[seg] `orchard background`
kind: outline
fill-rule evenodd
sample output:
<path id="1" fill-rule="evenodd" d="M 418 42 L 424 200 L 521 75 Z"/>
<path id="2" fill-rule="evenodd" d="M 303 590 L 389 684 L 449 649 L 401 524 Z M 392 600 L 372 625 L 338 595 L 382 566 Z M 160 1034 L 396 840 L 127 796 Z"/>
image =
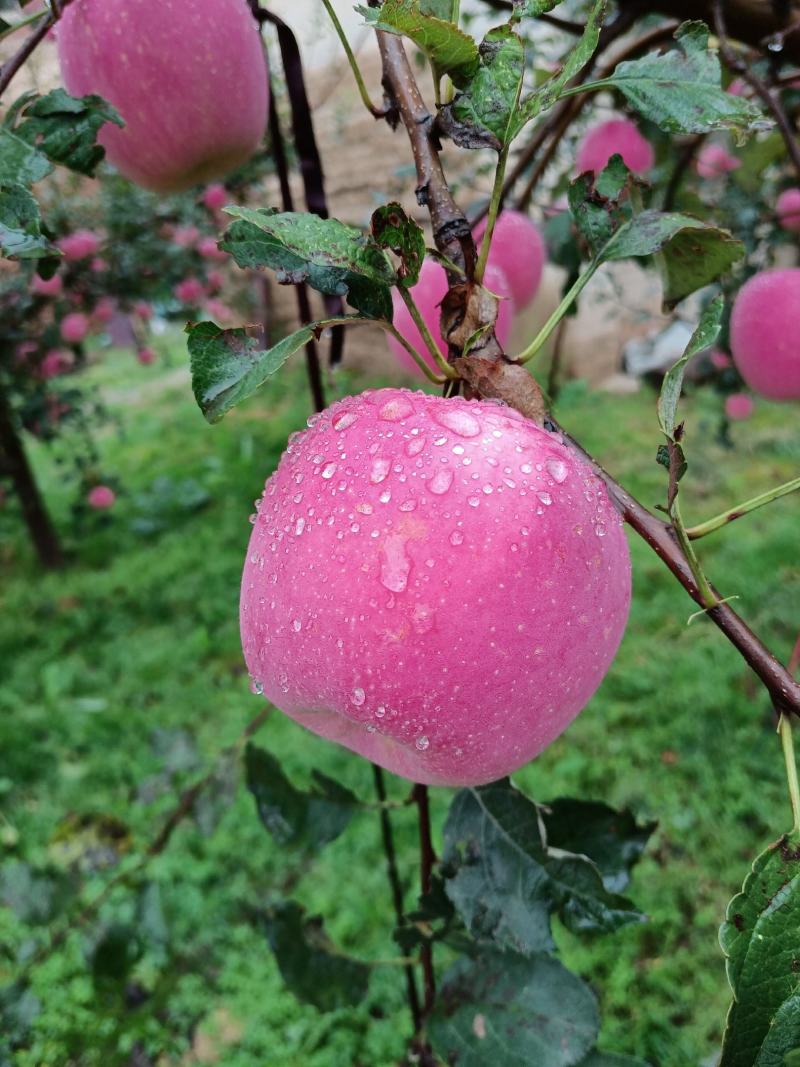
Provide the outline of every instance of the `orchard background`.
<path id="1" fill-rule="evenodd" d="M 717 1064 L 731 994 L 716 934 L 755 857 L 792 825 L 773 696 L 698 606 L 640 538 L 628 532 L 633 568 L 632 610 L 618 654 L 595 696 L 566 732 L 512 776 L 516 788 L 539 804 L 581 798 L 538 811 L 553 841 L 522 841 L 526 876 L 545 869 L 560 845 L 582 858 L 544 898 L 528 886 L 501 899 L 519 910 L 522 931 L 552 924 L 554 947 L 527 952 L 475 918 L 474 902 L 498 904 L 484 885 L 466 901 L 457 894 L 447 810 L 471 791 L 430 788 L 434 889 L 419 912 L 421 791 L 390 774 L 376 797 L 370 763 L 268 710 L 243 662 L 237 607 L 254 500 L 314 406 L 378 387 L 437 388 L 397 360 L 377 324 L 347 330 L 342 364 L 328 367 L 329 334 L 316 345 L 321 371 L 311 396 L 302 351 L 212 428 L 203 424 L 203 369 L 183 330 L 188 321 L 247 328 L 258 354 L 299 327 L 295 286 L 278 284 L 274 271 L 243 270 L 216 242 L 230 222 L 221 206 L 287 208 L 273 125 L 259 152 L 219 181 L 172 193 L 142 191 L 100 161 L 56 168 L 33 183 L 47 242 L 90 231 L 98 247 L 57 263 L 58 293 L 32 278 L 40 258 L 15 255 L 4 228 L 0 281 L 2 390 L 47 515 L 45 535 L 15 492 L 4 439 L 0 466 L 0 1065 L 243 1065 L 542 1064 L 546 1067 Z M 800 184 L 789 147 L 798 114 L 791 10 L 769 9 L 770 29 L 742 30 L 736 5 L 720 5 L 745 42 L 723 40 L 779 105 L 777 121 L 754 87 L 723 93 L 742 73 L 723 63 L 718 96 L 744 101 L 742 113 L 703 132 L 660 129 L 657 115 L 638 115 L 619 92 L 593 95 L 576 118 L 525 162 L 525 148 L 550 121 L 547 110 L 514 144 L 507 172 L 522 158 L 514 193 L 544 234 L 548 261 L 534 301 L 514 314 L 505 351 L 521 353 L 552 314 L 592 246 L 592 207 L 617 227 L 646 210 L 679 209 L 742 240 L 741 253 L 706 271 L 674 310 L 661 308 L 663 253 L 603 265 L 532 366 L 558 423 L 648 509 L 666 505 L 684 445 L 689 465 L 679 493 L 687 527 L 797 480 L 800 457 L 797 406 L 749 392 L 730 362 L 727 317 L 741 283 L 760 268 L 797 266 L 797 232 L 779 218 L 778 195 Z M 426 226 L 407 135 L 368 114 L 321 3 L 269 5 L 297 31 L 330 214 L 366 234 L 375 208 L 394 203 Z M 789 661 L 798 631 L 797 498 L 787 494 L 696 544 L 705 570 L 778 660 Z M 796 878 L 779 876 L 785 922 L 755 975 L 771 974 L 778 1001 L 746 1002 L 772 1033 L 764 1048 L 727 1043 L 722 1064 L 793 1064 L 800 1054 L 799 930 Z M 527 47 L 525 92 L 544 86 L 602 5 L 567 1 L 517 7 Z M 580 186 L 575 161 L 585 132 L 622 113 L 636 121 L 655 153 L 641 185 L 611 167 L 604 187 Z M 673 47 L 680 18 L 700 15 L 714 28 L 717 4 L 696 13 L 665 3 L 663 12 L 610 4 L 604 25 L 632 15 L 596 62 Z M 308 139 L 291 137 L 297 85 L 272 25 L 263 27 L 294 206 L 302 212 Z M 487 211 L 497 152 L 461 150 L 446 140 L 443 159 L 454 195 L 471 219 Z M 42 41 L 1 97 L 8 130 L 19 120 L 11 106 L 26 90 L 44 95 L 63 84 L 53 40 Z M 334 3 L 377 109 L 382 69 L 367 16 Z M 675 420 L 657 419 L 658 390 L 703 319 Z M 37 4 L 0 6 L 2 60 L 15 56 Z M 457 14 L 477 42 L 510 13 L 475 0 Z M 478 981 L 483 960 L 500 960 L 498 999 Z M 386 816 L 390 817 L 399 883 L 386 881 Z M 18 180 L 9 153 L 0 160 L 0 195 Z M 710 263 L 729 239 L 712 236 L 693 257 Z M 411 66 L 432 109 L 431 79 L 421 57 Z M 409 1017 L 409 967 L 426 1003 Z M 66 317 L 85 316 L 86 338 L 64 328 Z M 309 292 L 311 317 L 329 314 L 320 293 Z M 796 839 L 786 838 L 776 855 L 794 863 Z M 394 938 L 397 883 L 406 918 Z M 432 955 L 439 997 L 427 999 Z"/>

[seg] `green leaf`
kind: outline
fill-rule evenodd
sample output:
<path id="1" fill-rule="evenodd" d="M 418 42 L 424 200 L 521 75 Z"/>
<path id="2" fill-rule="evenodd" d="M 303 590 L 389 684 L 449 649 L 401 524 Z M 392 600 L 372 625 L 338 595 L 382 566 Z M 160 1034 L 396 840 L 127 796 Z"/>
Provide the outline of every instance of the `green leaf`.
<path id="1" fill-rule="evenodd" d="M 541 807 L 540 812 L 545 828 L 548 847 L 587 856 L 600 871 L 604 886 L 609 892 L 620 893 L 629 885 L 632 869 L 642 856 L 651 835 L 657 826 L 655 822 L 638 823 L 630 810 L 616 810 L 601 802 L 561 798 Z"/>
<path id="2" fill-rule="evenodd" d="M 600 254 L 599 259 L 603 261 L 649 256 L 657 252 L 663 253 L 660 263 L 664 284 L 664 303 L 668 307 L 720 277 L 744 254 L 744 246 L 727 231 L 709 225 L 701 220 L 685 214 L 646 210 L 635 216 L 619 228 Z"/>
<path id="3" fill-rule="evenodd" d="M 48 256 L 59 256 L 58 249 L 41 233 L 41 219 L 37 202 L 27 188 L 19 185 L 0 186 L 0 254 L 8 258 L 27 259 L 36 259 Z"/>
<path id="4" fill-rule="evenodd" d="M 264 750 L 252 744 L 248 744 L 245 757 L 246 783 L 255 800 L 259 817 L 265 827 L 280 844 L 301 846 L 308 849 L 317 850 L 338 837 L 346 828 L 360 805 L 354 794 L 316 769 L 312 771 L 313 789 L 307 793 L 296 789 L 283 773 L 277 759 Z"/>
<path id="5" fill-rule="evenodd" d="M 225 209 L 228 214 L 240 220 L 231 225 L 220 247 L 233 255 L 239 266 L 257 269 L 266 267 L 275 271 L 280 284 L 296 284 L 304 281 L 323 294 L 345 296 L 352 306 L 372 318 L 392 319 L 391 287 L 398 281 L 383 251 L 374 241 L 357 230 L 334 219 L 323 219 L 314 214 L 284 213 L 233 206 Z"/>
<path id="6" fill-rule="evenodd" d="M 211 423 L 217 422 L 233 407 L 254 393 L 266 380 L 280 369 L 288 358 L 311 340 L 322 326 L 316 323 L 304 326 L 281 340 L 269 350 L 263 350 L 257 341 L 249 337 L 243 328 L 225 330 L 210 321 L 187 326 L 193 392 L 204 416 Z"/>
<path id="7" fill-rule="evenodd" d="M 426 252 L 424 232 L 420 226 L 406 214 L 400 204 L 393 202 L 380 208 L 373 213 L 371 220 L 371 233 L 379 247 L 393 251 L 401 260 L 401 268 L 398 274 L 398 284 L 404 288 L 411 288 L 417 283 Z"/>
<path id="8" fill-rule="evenodd" d="M 511 136 L 515 136 L 522 129 L 524 125 L 554 105 L 562 94 L 571 80 L 579 73 L 592 57 L 597 48 L 603 19 L 608 0 L 595 0 L 594 6 L 587 20 L 583 34 L 568 55 L 560 71 L 524 99 L 518 111 Z"/>
<path id="9" fill-rule="evenodd" d="M 646 1062 L 637 1058 L 595 1050 L 589 1054 L 590 1055 L 581 1061 L 579 1067 L 651 1067 Z"/>
<path id="10" fill-rule="evenodd" d="M 5 185 L 14 184 L 22 186 L 28 186 L 43 179 L 53 171 L 53 166 L 49 160 L 28 143 L 6 128 L 0 128 L 0 184 Z"/>
<path id="11" fill-rule="evenodd" d="M 520 37 L 507 24 L 489 31 L 479 47 L 480 66 L 464 91 L 457 94 L 453 102 L 441 109 L 438 120 L 442 129 L 458 145 L 465 148 L 491 147 L 498 152 L 508 147 L 513 137 L 524 73 L 524 46 Z"/>
<path id="12" fill-rule="evenodd" d="M 286 985 L 297 998 L 325 1012 L 360 1004 L 367 991 L 370 967 L 335 950 L 323 928 L 322 920 L 318 917 L 305 918 L 304 908 L 292 900 L 283 901 L 268 909 L 264 917 L 264 925 L 267 937 Z"/>
<path id="13" fill-rule="evenodd" d="M 690 359 L 698 353 L 710 347 L 716 340 L 720 332 L 724 307 L 724 299 L 719 295 L 706 307 L 685 351 L 678 361 L 668 370 L 664 377 L 657 405 L 659 424 L 663 433 L 671 441 L 675 441 L 675 419 L 682 388 L 685 369 Z"/>
<path id="14" fill-rule="evenodd" d="M 574 931 L 608 931 L 641 919 L 641 915 L 628 900 L 607 892 L 597 866 L 586 856 L 548 848 L 539 807 L 504 779 L 482 787 L 461 790 L 454 799 L 445 825 L 443 870 L 447 893 L 475 939 L 528 955 L 553 948 L 550 921 L 551 914 L 557 911 L 565 924 Z"/>
<path id="15" fill-rule="evenodd" d="M 514 8 L 513 19 L 518 20 L 524 17 L 537 17 L 551 11 L 563 1 L 561 0 L 513 0 Z"/>
<path id="16" fill-rule="evenodd" d="M 72 97 L 62 89 L 56 89 L 25 107 L 22 113 L 23 121 L 16 126 L 15 133 L 52 161 L 84 175 L 93 176 L 97 166 L 105 156 L 105 149 L 96 143 L 97 133 L 108 121 L 122 128 L 125 124 L 116 109 L 99 96 L 91 95 L 80 98 Z"/>
<path id="17" fill-rule="evenodd" d="M 633 181 L 633 177 L 619 155 L 614 155 L 600 174 L 596 176 L 592 171 L 582 174 L 571 183 L 568 192 L 570 212 L 580 232 L 594 255 L 607 244 L 615 231 L 632 214 L 630 201 L 621 206 L 620 201 L 622 195 Z"/>
<path id="18" fill-rule="evenodd" d="M 430 1041 L 437 1054 L 452 1067 L 569 1067 L 580 1063 L 595 1041 L 599 1025 L 597 1006 L 593 995 L 585 984 L 549 955 L 538 955 L 528 958 L 509 952 L 484 952 L 475 958 L 458 960 L 445 974 L 428 1027 Z"/>
<path id="19" fill-rule="evenodd" d="M 408 37 L 428 57 L 436 77 L 449 76 L 457 87 L 465 86 L 478 68 L 478 50 L 474 40 L 450 21 L 424 13 L 418 0 L 385 0 L 379 8 L 360 7 L 356 9 L 374 29 L 378 29 Z"/>
<path id="20" fill-rule="evenodd" d="M 684 22 L 675 33 L 677 48 L 662 54 L 651 52 L 638 59 L 619 63 L 610 79 L 592 83 L 593 87 L 607 87 L 619 90 L 639 113 L 669 133 L 701 133 L 723 128 L 742 134 L 754 128 L 767 128 L 770 124 L 755 105 L 744 98 L 725 92 L 721 86 L 721 70 L 717 53 L 708 49 L 709 30 L 702 21 Z"/>
<path id="21" fill-rule="evenodd" d="M 797 999 L 800 992 L 800 834 L 794 832 L 783 836 L 756 859 L 740 893 L 730 902 L 720 934 L 720 943 L 725 954 L 727 971 L 734 998 L 727 1021 L 719 1067 L 766 1067 L 781 1063 L 782 1054 L 795 1050 L 800 1038 L 798 1031 Z"/>

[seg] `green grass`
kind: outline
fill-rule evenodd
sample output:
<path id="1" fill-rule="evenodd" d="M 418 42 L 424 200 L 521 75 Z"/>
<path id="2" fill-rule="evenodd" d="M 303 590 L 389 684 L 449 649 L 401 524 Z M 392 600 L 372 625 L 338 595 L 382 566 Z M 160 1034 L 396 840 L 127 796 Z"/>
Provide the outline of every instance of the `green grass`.
<path id="1" fill-rule="evenodd" d="M 249 531 L 248 515 L 291 430 L 304 424 L 307 403 L 300 364 L 215 428 L 206 427 L 192 400 L 177 339 L 171 368 L 140 368 L 128 353 L 113 353 L 88 374 L 119 422 L 100 436 L 103 470 L 114 473 L 124 491 L 113 514 L 73 523 L 71 492 L 49 452 L 34 447 L 35 464 L 73 559 L 69 570 L 43 577 L 32 558 L 12 507 L 0 513 L 0 893 L 17 906 L 0 909 L 0 986 L 10 980 L 68 908 L 73 916 L 114 873 L 86 860 L 81 873 L 69 866 L 62 819 L 71 814 L 113 816 L 127 827 L 129 860 L 148 844 L 182 787 L 206 770 L 260 708 L 243 668 L 238 638 L 238 582 Z M 592 941 L 559 934 L 565 961 L 590 982 L 602 1001 L 605 1048 L 641 1055 L 660 1067 L 688 1067 L 713 1057 L 729 998 L 716 932 L 728 899 L 737 891 L 755 854 L 790 823 L 780 751 L 757 680 L 709 622 L 685 623 L 694 607 L 649 549 L 632 538 L 635 581 L 630 625 L 615 664 L 595 699 L 567 733 L 515 780 L 539 801 L 570 794 L 629 806 L 660 823 L 630 890 L 650 922 Z M 150 933 L 123 989 L 91 976 L 86 957 L 99 923 L 79 924 L 29 977 L 38 1008 L 26 1046 L 9 1061 L 20 1067 L 192 1063 L 209 1054 L 228 1067 L 388 1067 L 401 1057 L 407 1026 L 400 975 L 395 969 L 376 970 L 364 1005 L 322 1016 L 285 992 L 258 922 L 259 909 L 290 890 L 313 912 L 321 912 L 339 945 L 368 959 L 392 956 L 390 898 L 383 871 L 376 814 L 367 810 L 315 862 L 277 847 L 261 828 L 248 795 L 235 777 L 221 785 L 138 881 L 115 890 L 99 915 L 103 926 L 132 924 L 147 901 Z M 700 544 L 711 576 L 779 655 L 787 657 L 798 627 L 797 499 L 790 496 Z M 797 473 L 800 445 L 796 411 L 761 404 L 753 421 L 734 428 L 735 450 L 715 442 L 717 400 L 709 392 L 686 401 L 689 471 L 683 513 L 693 523 Z M 658 439 L 652 393 L 619 399 L 571 387 L 560 408 L 561 420 L 648 505 L 663 500 L 665 472 L 653 462 Z M 365 762 L 312 736 L 275 712 L 258 735 L 301 785 L 316 766 L 371 799 L 371 773 Z M 409 888 L 415 880 L 415 830 L 410 810 L 395 815 L 401 864 Z M 440 789 L 432 796 L 438 828 L 450 796 Z M 404 798 L 408 785 L 392 780 L 392 797 Z M 19 885 L 31 873 L 51 881 Z M 60 886 L 67 902 L 47 899 Z"/>

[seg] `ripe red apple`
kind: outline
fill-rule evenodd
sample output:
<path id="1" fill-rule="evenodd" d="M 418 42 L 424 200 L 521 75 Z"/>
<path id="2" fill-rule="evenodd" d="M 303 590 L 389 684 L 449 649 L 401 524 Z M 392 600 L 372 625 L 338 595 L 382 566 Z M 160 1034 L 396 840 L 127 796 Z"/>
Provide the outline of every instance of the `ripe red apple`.
<path id="1" fill-rule="evenodd" d="M 208 186 L 204 192 L 202 197 L 202 201 L 205 207 L 212 211 L 217 211 L 229 203 L 231 197 L 224 185 L 219 183 L 215 183 Z"/>
<path id="2" fill-rule="evenodd" d="M 748 419 L 752 415 L 754 408 L 754 401 L 747 393 L 738 393 L 729 395 L 725 402 L 725 413 L 728 418 L 733 421 L 740 421 Z"/>
<path id="3" fill-rule="evenodd" d="M 108 510 L 113 506 L 116 500 L 116 495 L 110 487 L 103 485 L 97 485 L 90 490 L 87 496 L 87 501 L 90 507 L 96 510 Z"/>
<path id="4" fill-rule="evenodd" d="M 172 232 L 172 239 L 174 244 L 182 248 L 188 249 L 193 247 L 200 237 L 200 231 L 197 226 L 190 225 L 175 227 Z"/>
<path id="5" fill-rule="evenodd" d="M 63 291 L 63 278 L 58 274 L 46 280 L 35 274 L 32 279 L 31 288 L 34 294 L 49 297 L 59 297 Z"/>
<path id="6" fill-rule="evenodd" d="M 528 216 L 514 210 L 505 210 L 498 216 L 493 234 L 488 263 L 497 268 L 506 276 L 516 311 L 523 309 L 534 299 L 540 283 L 547 252 L 544 240 L 537 226 Z M 486 228 L 485 218 L 475 229 L 474 236 L 479 248 Z"/>
<path id="7" fill-rule="evenodd" d="M 60 334 L 63 341 L 70 344 L 79 344 L 85 339 L 89 332 L 90 328 L 90 322 L 87 316 L 80 312 L 73 312 L 68 314 L 61 320 L 60 329 Z"/>
<path id="8" fill-rule="evenodd" d="M 800 188 L 790 188 L 783 191 L 778 197 L 776 203 L 776 212 L 780 226 L 787 231 L 800 232 Z"/>
<path id="9" fill-rule="evenodd" d="M 66 261 L 77 261 L 97 255 L 102 243 L 100 237 L 96 234 L 89 230 L 79 230 L 60 239 L 56 243 Z"/>
<path id="10" fill-rule="evenodd" d="M 245 0 L 192 0 L 191 4 L 172 0 L 75 0 L 64 12 L 58 26 L 58 49 L 65 87 L 72 95 L 100 94 L 118 109 L 127 127 L 104 126 L 99 136 L 110 161 L 127 177 L 148 189 L 163 192 L 181 190 L 229 172 L 250 158 L 265 133 L 268 105 L 268 81 L 266 63 L 258 29 Z"/>
<path id="11" fill-rule="evenodd" d="M 244 654 L 255 688 L 300 724 L 415 782 L 471 786 L 507 775 L 537 755 L 565 729 L 594 693 L 614 657 L 628 617 L 631 575 L 627 544 L 620 520 L 601 482 L 560 439 L 498 403 L 449 399 L 401 389 L 384 389 L 343 399 L 309 422 L 309 430 L 293 436 L 259 503 L 243 572 L 240 614 Z"/>
<path id="12" fill-rule="evenodd" d="M 156 359 L 156 355 L 153 349 L 148 347 L 142 347 L 137 352 L 137 359 L 140 364 L 145 365 L 150 365 L 154 363 Z"/>
<path id="13" fill-rule="evenodd" d="M 99 299 L 92 312 L 92 323 L 101 326 L 106 325 L 112 321 L 116 314 L 117 308 L 115 300 L 107 295 Z"/>
<path id="14" fill-rule="evenodd" d="M 196 246 L 198 253 L 203 257 L 218 262 L 229 261 L 229 255 L 218 247 L 217 239 L 210 236 L 200 238 Z"/>
<path id="15" fill-rule="evenodd" d="M 733 359 L 743 379 L 752 391 L 769 399 L 780 400 L 800 399 L 800 348 L 797 341 L 800 336 L 800 268 L 765 270 L 751 277 L 739 290 L 733 306 L 730 324 L 730 342 Z"/>
<path id="16" fill-rule="evenodd" d="M 73 353 L 69 350 L 57 349 L 52 349 L 46 353 L 39 367 L 39 374 L 43 379 L 48 380 L 66 373 L 72 369 L 75 361 Z"/>
<path id="17" fill-rule="evenodd" d="M 712 143 L 705 146 L 698 154 L 695 165 L 697 173 L 703 178 L 710 179 L 723 176 L 727 173 L 736 169 L 741 165 L 739 159 L 728 152 L 724 146 L 716 143 Z"/>
<path id="18" fill-rule="evenodd" d="M 173 291 L 176 298 L 180 301 L 187 304 L 194 305 L 198 304 L 204 297 L 206 291 L 202 282 L 196 278 L 191 277 L 185 279 L 176 285 Z"/>
<path id="19" fill-rule="evenodd" d="M 143 321 L 148 322 L 153 318 L 153 311 L 152 307 L 147 301 L 141 300 L 136 300 L 133 305 L 133 313 Z"/>
<path id="20" fill-rule="evenodd" d="M 593 171 L 597 173 L 603 170 L 614 154 L 619 154 L 628 168 L 634 173 L 641 174 L 649 170 L 654 164 L 654 154 L 652 146 L 642 135 L 635 124 L 625 117 L 606 121 L 589 129 L 579 145 L 577 156 L 577 172 Z"/>
<path id="21" fill-rule="evenodd" d="M 434 340 L 439 343 L 443 356 L 447 356 L 447 345 L 440 332 L 440 305 L 448 290 L 447 276 L 443 268 L 433 260 L 427 259 L 423 263 L 418 282 L 412 289 L 411 293 Z M 507 343 L 512 323 L 511 288 L 505 276 L 496 266 L 489 265 L 484 275 L 484 285 L 492 292 L 501 298 L 496 325 L 497 336 L 503 346 Z M 394 325 L 401 335 L 435 368 L 435 361 L 428 353 L 427 347 L 408 310 L 397 291 L 392 290 Z M 419 368 L 411 356 L 393 336 L 387 335 L 389 346 L 401 364 L 408 369 L 418 372 Z"/>

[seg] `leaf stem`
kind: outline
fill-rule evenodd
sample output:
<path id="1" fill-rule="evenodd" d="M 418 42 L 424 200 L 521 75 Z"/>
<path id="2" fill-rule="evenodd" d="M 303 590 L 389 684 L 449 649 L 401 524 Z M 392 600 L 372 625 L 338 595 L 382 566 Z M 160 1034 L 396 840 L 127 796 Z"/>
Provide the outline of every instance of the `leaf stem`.
<path id="1" fill-rule="evenodd" d="M 361 99 L 365 106 L 375 118 L 382 118 L 386 114 L 385 109 L 377 107 L 373 104 L 359 67 L 357 60 L 330 0 L 323 0 L 323 4 L 330 18 L 345 53 L 358 88 Z"/>
<path id="2" fill-rule="evenodd" d="M 487 265 L 491 242 L 502 198 L 503 187 L 508 157 L 508 147 L 500 151 L 497 164 L 484 233 L 478 260 L 474 272 L 474 281 L 478 284 L 482 284 L 485 271 Z"/>
<path id="3" fill-rule="evenodd" d="M 412 357 L 426 377 L 433 383 L 439 385 L 444 384 L 447 379 L 455 376 L 454 372 L 445 377 L 436 375 L 428 363 L 404 337 L 399 332 L 394 326 L 386 320 L 375 320 L 375 322 L 394 337 Z"/>
<path id="4" fill-rule="evenodd" d="M 793 816 L 793 833 L 800 833 L 800 786 L 794 749 L 792 724 L 788 716 L 781 713 L 779 717 L 778 729 L 784 757 L 788 786 Z"/>
<path id="5" fill-rule="evenodd" d="M 703 608 L 707 610 L 716 606 L 719 602 L 702 568 L 689 538 L 682 519 L 679 502 L 677 496 L 672 505 L 671 516 L 675 533 L 697 586 Z"/>
<path id="6" fill-rule="evenodd" d="M 800 489 L 800 476 L 763 493 L 700 524 L 686 529 L 686 534 L 690 540 L 697 540 L 715 531 L 762 506 Z"/>
<path id="7" fill-rule="evenodd" d="M 422 337 L 430 353 L 434 358 L 437 364 L 447 378 L 458 377 L 452 367 L 448 364 L 426 324 L 409 290 L 402 286 L 398 286 L 398 291 Z"/>
<path id="8" fill-rule="evenodd" d="M 600 264 L 600 259 L 594 259 L 567 292 L 558 306 L 550 316 L 533 340 L 513 361 L 522 364 L 526 363 L 536 355 L 562 320 L 571 306 L 594 275 Z"/>

